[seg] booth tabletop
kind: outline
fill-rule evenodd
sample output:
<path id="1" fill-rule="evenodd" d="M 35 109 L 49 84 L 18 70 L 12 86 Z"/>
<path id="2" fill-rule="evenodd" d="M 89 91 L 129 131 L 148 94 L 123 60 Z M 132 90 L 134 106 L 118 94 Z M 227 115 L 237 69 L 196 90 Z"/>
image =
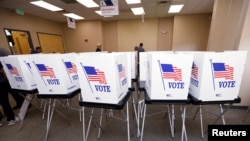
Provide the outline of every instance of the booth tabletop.
<path id="1" fill-rule="evenodd" d="M 29 90 L 13 89 L 14 91 L 19 92 L 23 94 L 37 94 L 38 92 L 38 90 L 37 89 Z"/>
<path id="2" fill-rule="evenodd" d="M 78 89 L 70 93 L 66 94 L 38 94 L 37 97 L 40 98 L 46 99 L 47 98 L 51 98 L 62 99 L 66 99 L 74 97 L 76 95 L 80 94 L 81 93 L 81 89 Z"/>
<path id="3" fill-rule="evenodd" d="M 81 101 L 79 103 L 80 106 L 88 107 L 99 108 L 112 109 L 119 110 L 123 109 L 123 108 L 126 104 L 132 92 L 130 91 L 128 91 L 125 97 L 121 100 L 120 100 L 118 104 L 102 103 L 91 102 Z"/>
<path id="4" fill-rule="evenodd" d="M 204 101 L 200 100 L 189 94 L 189 96 L 191 99 L 191 103 L 194 105 L 200 105 L 215 104 L 229 104 L 240 103 L 241 102 L 241 98 L 239 97 L 236 98 L 232 100 L 228 100 L 214 101 Z"/>
<path id="5" fill-rule="evenodd" d="M 180 100 L 180 99 L 175 100 L 171 99 L 172 100 L 160 99 L 150 99 L 150 98 L 147 93 L 145 89 L 144 91 L 145 97 L 145 103 L 148 104 L 161 104 L 159 105 L 166 104 L 173 104 L 177 105 L 190 104 L 191 102 L 191 101 L 190 97 L 187 97 L 187 99 Z"/>

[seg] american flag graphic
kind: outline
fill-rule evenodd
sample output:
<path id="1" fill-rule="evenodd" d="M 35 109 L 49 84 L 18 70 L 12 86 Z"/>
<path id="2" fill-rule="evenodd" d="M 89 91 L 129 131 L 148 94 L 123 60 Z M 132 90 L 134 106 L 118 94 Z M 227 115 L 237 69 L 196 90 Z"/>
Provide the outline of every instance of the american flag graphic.
<path id="1" fill-rule="evenodd" d="M 118 64 L 119 78 L 123 78 L 126 77 L 125 68 L 122 64 Z"/>
<path id="2" fill-rule="evenodd" d="M 95 69 L 95 67 L 91 66 L 84 66 L 84 69 L 87 75 L 89 81 L 92 82 L 99 82 L 101 84 L 107 84 L 105 76 L 105 73 L 104 72 L 99 70 L 100 69 Z"/>
<path id="3" fill-rule="evenodd" d="M 64 62 L 68 72 L 70 75 L 70 73 L 77 74 L 77 69 L 75 64 L 71 62 Z"/>
<path id="4" fill-rule="evenodd" d="M 20 75 L 16 67 L 11 65 L 12 64 L 6 64 L 7 67 L 10 73 L 11 74 L 15 74 L 13 75 L 19 76 Z"/>
<path id="5" fill-rule="evenodd" d="M 174 79 L 176 81 L 182 81 L 182 70 L 176 67 L 171 64 L 161 64 L 162 71 L 162 75 L 164 79 Z"/>
<path id="6" fill-rule="evenodd" d="M 36 65 L 41 76 L 46 77 L 55 78 L 56 77 L 54 71 L 52 70 L 54 69 L 48 66 L 43 65 L 45 64 L 36 64 Z"/>
<path id="7" fill-rule="evenodd" d="M 224 78 L 228 80 L 233 80 L 234 74 L 234 68 L 229 66 L 229 65 L 224 64 L 226 63 L 213 63 L 214 74 L 214 78 Z"/>
<path id="8" fill-rule="evenodd" d="M 198 69 L 197 65 L 193 62 L 191 74 L 196 80 L 198 77 Z"/>

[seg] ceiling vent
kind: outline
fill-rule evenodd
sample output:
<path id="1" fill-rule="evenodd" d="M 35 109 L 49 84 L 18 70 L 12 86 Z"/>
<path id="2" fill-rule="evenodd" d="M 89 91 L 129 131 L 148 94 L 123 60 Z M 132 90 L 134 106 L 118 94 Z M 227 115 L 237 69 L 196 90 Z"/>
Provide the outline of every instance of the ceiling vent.
<path id="1" fill-rule="evenodd" d="M 63 2 L 67 4 L 71 4 L 76 3 L 78 2 L 75 0 L 60 0 Z"/>
<path id="2" fill-rule="evenodd" d="M 171 3 L 171 1 L 169 0 L 161 0 L 156 3 L 160 6 L 163 6 Z"/>

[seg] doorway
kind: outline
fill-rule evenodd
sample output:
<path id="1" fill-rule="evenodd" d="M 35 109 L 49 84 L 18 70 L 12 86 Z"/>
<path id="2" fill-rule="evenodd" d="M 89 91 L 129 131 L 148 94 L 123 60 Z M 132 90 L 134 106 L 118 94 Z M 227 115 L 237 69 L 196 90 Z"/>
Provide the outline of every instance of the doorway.
<path id="1" fill-rule="evenodd" d="M 45 53 L 65 53 L 64 46 L 63 47 L 63 42 L 62 35 L 53 34 L 45 33 L 38 32 L 37 34 L 38 36 L 39 42 L 42 48 L 44 54 Z"/>
<path id="2" fill-rule="evenodd" d="M 19 30 L 14 29 L 10 29 L 4 28 L 4 32 L 6 36 L 10 49 L 11 53 L 14 54 L 30 54 L 31 50 L 33 47 L 32 41 L 31 38 L 29 31 Z"/>

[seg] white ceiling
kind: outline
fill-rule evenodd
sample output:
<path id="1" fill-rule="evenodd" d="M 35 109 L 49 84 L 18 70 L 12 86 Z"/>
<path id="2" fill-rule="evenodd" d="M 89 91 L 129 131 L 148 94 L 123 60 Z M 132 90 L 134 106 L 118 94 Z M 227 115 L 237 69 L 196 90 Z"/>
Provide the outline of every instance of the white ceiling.
<path id="1" fill-rule="evenodd" d="M 39 7 L 33 5 L 28 2 L 35 0 L 0 0 L 0 7 L 10 9 L 14 11 L 18 8 L 23 10 L 25 15 L 32 15 L 47 19 L 58 22 L 66 22 L 66 17 L 61 14 L 68 12 L 72 12 L 79 15 L 84 17 L 86 21 L 87 20 L 113 20 L 134 19 L 138 19 L 143 17 L 141 16 L 134 16 L 130 8 L 142 6 L 145 12 L 144 18 L 160 18 L 173 16 L 173 14 L 168 14 L 168 11 L 170 4 L 185 4 L 182 10 L 179 14 L 191 14 L 208 13 L 212 13 L 214 0 L 141 0 L 141 4 L 126 5 L 128 4 L 123 0 L 119 0 L 119 15 L 113 17 L 105 18 L 99 15 L 94 12 L 96 10 L 100 10 L 100 7 L 96 8 L 87 8 L 80 4 L 75 1 L 77 0 L 43 0 L 64 9 L 66 11 L 56 12 L 52 12 Z M 99 4 L 101 0 L 93 0 Z"/>

